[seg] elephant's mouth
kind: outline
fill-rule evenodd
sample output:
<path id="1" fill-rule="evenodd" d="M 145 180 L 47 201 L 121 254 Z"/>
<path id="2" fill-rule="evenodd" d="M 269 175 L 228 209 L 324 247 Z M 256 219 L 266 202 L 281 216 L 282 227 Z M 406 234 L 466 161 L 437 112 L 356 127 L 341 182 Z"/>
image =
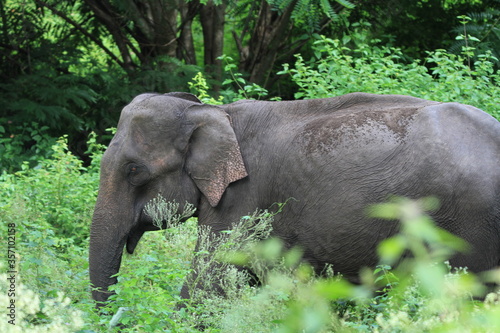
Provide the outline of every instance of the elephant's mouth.
<path id="1" fill-rule="evenodd" d="M 154 231 L 161 229 L 155 226 L 154 226 L 151 219 L 145 214 L 141 213 L 136 226 L 132 228 L 130 232 L 127 237 L 126 243 L 126 247 L 127 253 L 132 255 L 139 241 L 143 235 L 147 231 Z"/>
<path id="2" fill-rule="evenodd" d="M 146 214 L 142 210 L 137 219 L 137 224 L 131 230 L 127 236 L 126 245 L 126 249 L 128 254 L 133 254 L 134 251 L 139 241 L 143 235 L 147 231 L 155 231 L 163 229 L 167 227 L 166 222 L 167 221 L 163 221 L 163 224 L 161 228 L 153 224 L 153 220 Z M 182 218 L 179 222 L 184 222 L 191 217 L 191 216 L 187 216 Z M 192 216 L 194 217 L 198 217 L 196 211 Z"/>
<path id="3" fill-rule="evenodd" d="M 126 245 L 126 249 L 129 254 L 133 254 L 134 251 L 138 243 L 145 231 L 143 228 L 133 228 L 129 234 L 127 238 Z"/>

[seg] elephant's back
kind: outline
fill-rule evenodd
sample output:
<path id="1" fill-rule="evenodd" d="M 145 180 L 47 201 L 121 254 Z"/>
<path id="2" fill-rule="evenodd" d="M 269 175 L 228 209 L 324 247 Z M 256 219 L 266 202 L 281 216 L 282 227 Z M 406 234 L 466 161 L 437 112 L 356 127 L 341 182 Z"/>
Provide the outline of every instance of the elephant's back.
<path id="1" fill-rule="evenodd" d="M 457 103 L 441 103 L 423 108 L 415 118 L 411 126 L 408 137 L 409 141 L 409 146 L 419 150 L 423 157 L 434 158 L 445 166 L 452 168 L 451 172 L 461 171 L 464 176 L 468 175 L 486 179 L 492 184 L 500 184 L 500 122 L 481 110 L 471 106 Z"/>
<path id="2" fill-rule="evenodd" d="M 408 137 L 409 141 L 407 150 L 414 153 L 420 162 L 421 168 L 428 168 L 430 176 L 422 179 L 430 186 L 434 186 L 435 190 L 447 191 L 450 196 L 459 196 L 462 202 L 470 206 L 497 207 L 497 213 L 500 214 L 500 123 L 488 114 L 474 107 L 457 103 L 443 103 L 428 107 L 422 110 L 415 119 Z M 500 234 L 500 216 L 498 216 L 499 231 Z"/>

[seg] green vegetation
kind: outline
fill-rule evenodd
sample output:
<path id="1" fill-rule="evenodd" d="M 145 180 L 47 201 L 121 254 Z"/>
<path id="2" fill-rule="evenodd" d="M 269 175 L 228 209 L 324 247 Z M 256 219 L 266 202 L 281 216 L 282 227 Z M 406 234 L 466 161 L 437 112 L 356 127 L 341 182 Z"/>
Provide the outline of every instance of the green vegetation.
<path id="1" fill-rule="evenodd" d="M 112 303 L 104 308 L 101 316 L 97 315 L 89 295 L 87 253 L 88 230 L 98 182 L 97 162 L 86 169 L 67 151 L 66 142 L 62 137 L 53 148 L 53 157 L 41 162 L 39 167 L 3 175 L 1 209 L 3 235 L 14 225 L 16 240 L 16 321 L 15 327 L 2 320 L 0 328 L 5 332 L 118 332 L 117 322 L 127 332 L 196 332 L 202 329 L 212 332 L 256 331 L 265 332 L 422 332 L 452 332 L 464 329 L 480 332 L 494 332 L 500 328 L 500 292 L 487 294 L 485 301 L 474 301 L 474 297 L 486 295 L 483 282 L 500 282 L 500 272 L 486 276 L 474 276 L 465 269 L 451 270 L 444 261 L 455 251 L 463 251 L 465 244 L 443 230 L 436 228 L 424 212 L 435 209 L 440 204 L 431 198 L 414 201 L 400 199 L 370 208 L 370 214 L 381 218 L 402 220 L 401 233 L 383 242 L 379 248 L 382 263 L 375 269 L 363 271 L 363 285 L 355 286 L 337 276 L 331 267 L 327 269 L 324 277 L 313 276 L 310 266 L 300 262 L 301 249 L 283 251 L 280 240 L 268 238 L 274 214 L 279 214 L 280 206 L 242 217 L 231 229 L 208 242 L 207 230 L 202 233 L 203 245 L 193 254 L 198 227 L 194 218 L 180 224 L 175 222 L 182 217 L 171 215 L 172 207 L 159 196 L 147 210 L 158 219 L 169 218 L 172 226 L 162 232 L 147 232 L 133 256 L 125 255 Z M 224 298 L 209 292 L 197 293 L 185 308 L 177 309 L 180 287 L 190 271 L 190 263 L 194 260 L 206 263 L 199 268 L 200 277 L 192 283 L 217 281 L 226 293 Z M 262 287 L 248 286 L 249 275 L 234 268 L 231 263 L 244 264 L 252 268 L 264 283 Z M 3 273 L 0 285 L 3 303 L 8 304 L 8 276 Z M 103 148 L 90 139 L 94 161 L 98 162 Z M 221 263 L 217 271 L 203 276 L 205 268 L 216 260 Z M 406 249 L 415 255 L 403 260 L 395 269 L 391 268 Z M 208 255 L 208 248 L 216 250 L 214 256 Z"/>
<path id="2" fill-rule="evenodd" d="M 4 308 L 10 303 L 11 275 L 3 272 L 15 271 L 16 326 L 9 324 L 7 315 L 0 320 L 1 332 L 117 332 L 121 324 L 123 332 L 210 332 L 500 332 L 500 292 L 488 294 L 484 302 L 475 298 L 486 294 L 484 282 L 500 282 L 500 272 L 479 277 L 469 273 L 466 268 L 454 270 L 446 266 L 446 258 L 466 245 L 433 225 L 425 213 L 437 207 L 432 198 L 410 201 L 401 198 L 370 210 L 379 217 L 402 221 L 401 233 L 380 245 L 381 265 L 363 273 L 363 284 L 354 287 L 329 268 L 321 278 L 313 275 L 309 266 L 300 263 L 301 249 L 284 250 L 279 240 L 266 238 L 277 207 L 258 207 L 266 210 L 250 212 L 212 243 L 194 252 L 198 229 L 195 218 L 180 224 L 174 222 L 180 217 L 169 215 L 170 225 L 166 231 L 146 233 L 133 255 L 124 256 L 112 303 L 99 316 L 90 297 L 87 262 L 90 223 L 98 188 L 100 158 L 111 135 L 106 129 L 116 126 L 118 110 L 136 94 L 148 91 L 191 91 L 206 103 L 219 104 L 246 98 L 264 99 L 328 97 L 356 91 L 412 95 L 433 100 L 461 102 L 479 107 L 500 120 L 499 23 L 498 1 L 428 0 L 397 0 L 391 11 L 380 10 L 380 1 L 201 1 L 179 2 L 186 11 L 175 17 L 177 33 L 173 49 L 162 48 L 161 29 L 146 35 L 147 25 L 140 25 L 141 14 L 133 17 L 129 7 L 137 1 L 40 1 L 9 0 L 0 2 L 0 104 L 0 200 L 1 242 L 6 245 L 0 281 L 0 302 Z M 191 271 L 191 261 L 207 262 L 220 261 L 219 273 L 210 275 L 226 290 L 226 298 L 208 293 L 200 293 L 178 310 L 180 288 Z M 225 22 L 235 29 L 223 34 L 225 56 L 220 52 L 209 57 L 200 43 L 204 25 L 200 7 L 224 5 Z M 233 263 L 250 265 L 264 284 L 258 287 L 246 284 L 252 277 L 234 268 Z M 165 217 L 172 208 L 160 198 L 150 206 L 151 214 Z M 179 48 L 186 41 L 181 23 L 192 26 L 193 49 Z M 124 21 L 108 21 L 95 10 L 99 3 L 108 3 L 112 11 L 104 14 Z M 410 251 L 415 257 L 396 264 L 404 251 Z M 272 16 L 271 23 L 259 21 L 259 12 Z M 281 43 L 267 43 L 269 50 L 255 48 L 267 39 Z M 439 17 L 440 28 L 433 27 L 432 17 Z M 214 256 L 208 256 L 208 247 L 217 249 Z M 256 31 L 268 31 L 274 36 L 258 35 Z M 454 36 L 446 38 L 452 28 Z"/>
<path id="3" fill-rule="evenodd" d="M 312 98 L 336 96 L 352 92 L 359 92 L 409 95 L 426 99 L 447 102 L 458 102 L 475 106 L 500 119 L 500 74 L 494 67 L 497 60 L 488 50 L 485 54 L 474 53 L 475 49 L 472 45 L 464 47 L 458 56 L 441 49 L 429 52 L 422 64 L 420 60 L 405 62 L 405 55 L 401 49 L 380 44 L 380 40 L 367 38 L 368 23 L 353 24 L 352 33 L 345 35 L 340 39 L 321 38 L 314 43 L 314 56 L 308 61 L 298 54 L 294 69 L 286 65 L 283 74 L 290 74 L 293 81 L 300 87 L 295 98 Z M 470 61 L 471 54 L 477 57 L 472 66 Z M 462 35 L 462 38 L 471 38 Z"/>

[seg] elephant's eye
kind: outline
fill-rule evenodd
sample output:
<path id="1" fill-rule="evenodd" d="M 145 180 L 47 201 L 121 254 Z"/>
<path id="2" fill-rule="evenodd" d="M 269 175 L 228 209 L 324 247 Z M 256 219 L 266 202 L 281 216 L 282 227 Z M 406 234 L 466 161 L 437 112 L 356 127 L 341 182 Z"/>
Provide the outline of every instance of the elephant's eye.
<path id="1" fill-rule="evenodd" d="M 127 176 L 129 183 L 135 186 L 140 186 L 145 184 L 149 181 L 150 177 L 150 175 L 149 171 L 147 167 L 143 165 L 132 163 L 127 166 Z"/>

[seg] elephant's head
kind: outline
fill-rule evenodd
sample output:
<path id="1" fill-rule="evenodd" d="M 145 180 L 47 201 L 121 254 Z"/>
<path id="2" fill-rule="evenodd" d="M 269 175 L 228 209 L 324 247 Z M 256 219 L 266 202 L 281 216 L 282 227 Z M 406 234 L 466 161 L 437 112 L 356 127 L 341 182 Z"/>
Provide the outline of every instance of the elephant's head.
<path id="1" fill-rule="evenodd" d="M 109 295 L 108 287 L 116 282 L 115 274 L 119 271 L 124 245 L 129 253 L 133 252 L 139 240 L 145 231 L 157 229 L 144 211 L 146 203 L 160 194 L 168 201 L 175 200 L 181 204 L 188 202 L 198 207 L 201 200 L 206 200 L 213 207 L 217 205 L 228 185 L 247 175 L 238 144 L 228 114 L 221 108 L 203 104 L 192 95 L 180 93 L 172 93 L 167 95 L 144 94 L 137 97 L 123 109 L 115 135 L 102 159 L 101 166 L 100 187 L 91 228 L 89 259 L 90 280 L 94 288 L 92 293 L 95 300 L 99 302 L 106 301 Z"/>

